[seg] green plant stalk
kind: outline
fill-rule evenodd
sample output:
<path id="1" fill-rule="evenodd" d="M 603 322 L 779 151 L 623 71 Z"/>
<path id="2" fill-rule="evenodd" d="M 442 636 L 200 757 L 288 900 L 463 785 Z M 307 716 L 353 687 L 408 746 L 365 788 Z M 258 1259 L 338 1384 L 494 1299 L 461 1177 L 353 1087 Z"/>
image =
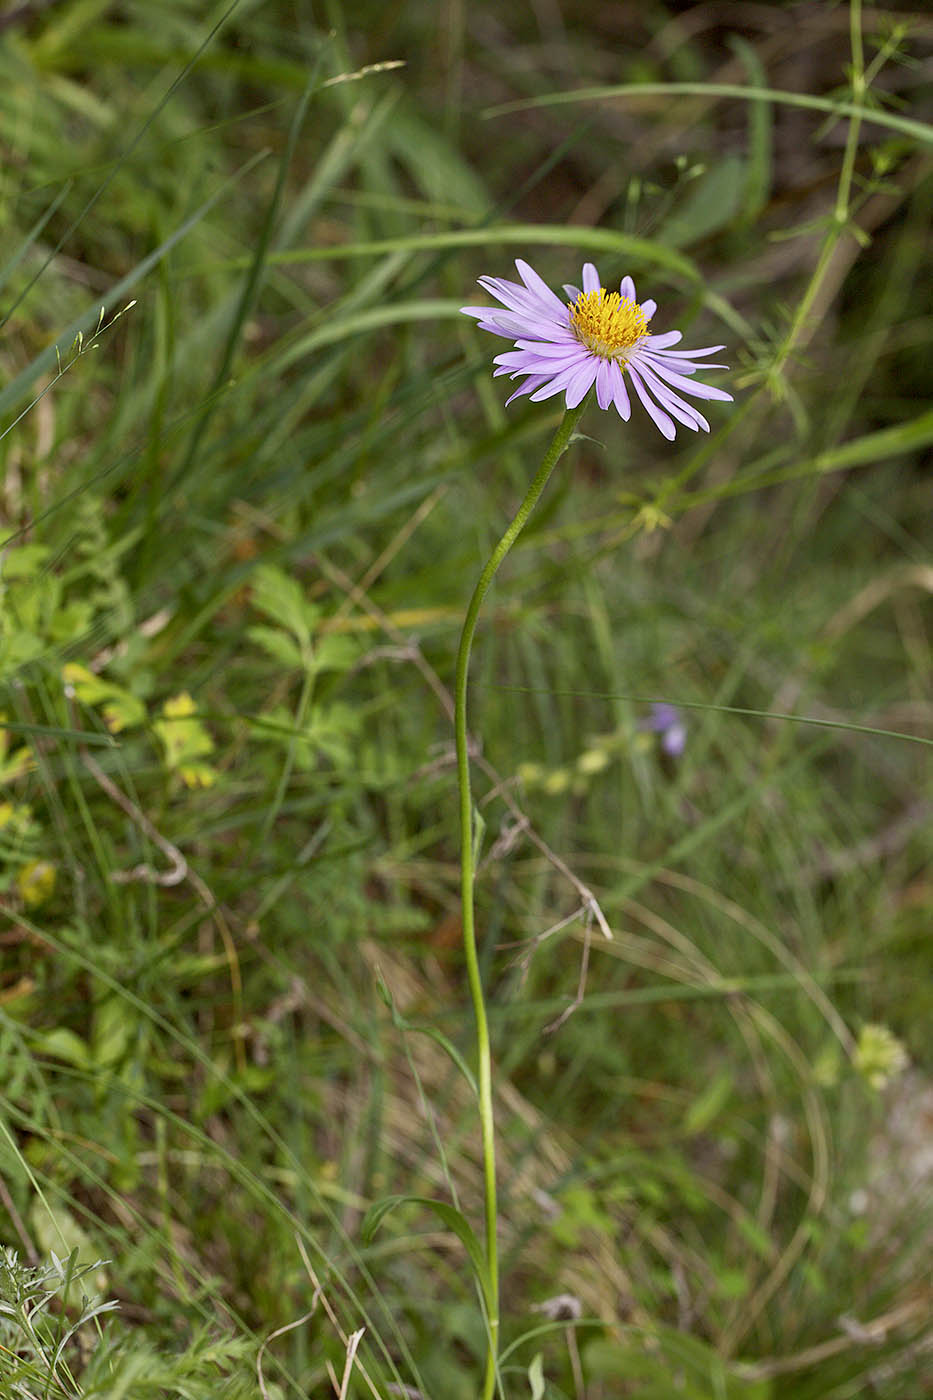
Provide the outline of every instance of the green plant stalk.
<path id="1" fill-rule="evenodd" d="M 804 335 L 807 323 L 840 239 L 849 225 L 852 186 L 861 125 L 862 103 L 867 89 L 861 31 L 861 0 L 850 0 L 850 36 L 852 63 L 850 80 L 855 101 L 847 134 L 832 221 L 825 237 L 810 281 L 796 310 L 792 324 L 771 368 L 769 378 L 771 383 L 775 383 L 788 359 Z"/>
<path id="2" fill-rule="evenodd" d="M 484 1178 L 485 1227 L 487 1280 L 484 1292 L 488 1309 L 489 1339 L 483 1400 L 491 1400 L 496 1384 L 499 1325 L 499 1296 L 494 1116 L 489 1031 L 476 943 L 473 891 L 475 877 L 473 819 L 467 732 L 468 673 L 472 644 L 482 604 L 497 571 L 526 524 L 584 409 L 585 403 L 566 410 L 539 469 L 515 515 L 493 551 L 478 580 L 466 612 L 457 656 L 455 690 L 455 734 L 460 811 L 462 923 L 464 952 L 476 1026 L 478 1102 L 481 1128 Z"/>

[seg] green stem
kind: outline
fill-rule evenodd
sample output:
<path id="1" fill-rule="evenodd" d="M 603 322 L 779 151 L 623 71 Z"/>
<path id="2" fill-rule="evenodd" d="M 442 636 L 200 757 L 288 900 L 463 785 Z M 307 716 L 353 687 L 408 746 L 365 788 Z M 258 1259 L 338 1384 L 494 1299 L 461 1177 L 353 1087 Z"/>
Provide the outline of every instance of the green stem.
<path id="1" fill-rule="evenodd" d="M 851 193 L 859 140 L 862 106 L 867 89 L 861 29 L 862 15 L 861 0 L 850 0 L 850 38 L 852 57 L 851 83 L 855 108 L 849 124 L 832 221 L 825 237 L 809 284 L 796 310 L 792 324 L 769 372 L 769 382 L 775 383 L 789 357 L 803 337 L 813 307 L 833 258 L 838 243 L 849 224 L 851 209 Z"/>
<path id="2" fill-rule="evenodd" d="M 516 514 L 493 551 L 476 584 L 463 625 L 457 658 L 455 692 L 455 731 L 460 812 L 462 921 L 464 952 L 476 1026 L 478 1098 L 483 1154 L 487 1276 L 485 1294 L 488 1307 L 489 1340 L 483 1400 L 491 1400 L 496 1384 L 499 1325 L 499 1294 L 494 1119 L 489 1031 L 476 943 L 473 894 L 475 870 L 474 857 L 473 813 L 470 780 L 467 730 L 468 671 L 472 644 L 482 603 L 499 567 L 520 534 L 536 504 L 583 411 L 584 404 L 566 410 L 543 461 Z"/>

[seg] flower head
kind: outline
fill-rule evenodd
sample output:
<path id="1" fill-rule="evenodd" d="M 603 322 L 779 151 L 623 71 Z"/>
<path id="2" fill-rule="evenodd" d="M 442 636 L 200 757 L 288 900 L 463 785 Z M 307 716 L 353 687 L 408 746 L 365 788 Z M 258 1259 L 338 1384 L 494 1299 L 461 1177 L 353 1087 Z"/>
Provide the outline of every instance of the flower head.
<path id="1" fill-rule="evenodd" d="M 862 1026 L 854 1052 L 853 1059 L 856 1069 L 873 1089 L 881 1090 L 894 1078 L 905 1070 L 910 1062 L 905 1046 L 885 1025 L 867 1023 Z"/>
<path id="2" fill-rule="evenodd" d="M 654 702 L 651 708 L 651 715 L 640 722 L 639 729 L 655 732 L 661 734 L 661 748 L 672 757 L 679 757 L 686 747 L 687 733 L 686 725 L 677 707 L 667 702 Z"/>
<path id="3" fill-rule="evenodd" d="M 729 393 L 691 379 L 698 369 L 727 368 L 697 358 L 724 348 L 717 346 L 688 351 L 671 349 L 683 338 L 678 330 L 652 335 L 647 327 L 657 308 L 653 299 L 638 303 L 633 278 L 623 277 L 618 292 L 604 289 L 594 264 L 583 265 L 582 290 L 568 285 L 563 288 L 570 301 L 563 302 L 525 261 L 515 260 L 522 284 L 481 276 L 480 285 L 506 308 L 463 307 L 463 313 L 477 318 L 480 328 L 513 340 L 515 349 L 497 356 L 495 374 L 525 379 L 507 402 L 528 393 L 534 402 L 563 393 L 568 409 L 578 406 L 595 383 L 597 402 L 602 410 L 613 404 L 624 421 L 630 419 L 631 407 L 625 375 L 657 427 L 670 440 L 676 436 L 675 420 L 693 430 L 709 431 L 709 423 L 681 394 L 701 399 L 733 400 Z"/>

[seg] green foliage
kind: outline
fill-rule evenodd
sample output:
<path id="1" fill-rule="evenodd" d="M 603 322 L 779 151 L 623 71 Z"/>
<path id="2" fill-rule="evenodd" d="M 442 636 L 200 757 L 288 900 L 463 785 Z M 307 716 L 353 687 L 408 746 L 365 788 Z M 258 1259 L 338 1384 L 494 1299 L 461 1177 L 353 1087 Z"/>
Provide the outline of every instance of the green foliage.
<path id="1" fill-rule="evenodd" d="M 361 1227 L 361 1237 L 364 1243 L 369 1243 L 388 1214 L 404 1204 L 419 1205 L 437 1216 L 463 1245 L 474 1279 L 484 1295 L 488 1306 L 489 1302 L 485 1264 L 482 1248 L 469 1222 L 461 1212 L 446 1202 L 419 1196 L 394 1196 L 373 1203 L 363 1220 Z"/>
<path id="2" fill-rule="evenodd" d="M 690 1337 L 675 1329 L 662 1328 L 652 1332 L 650 1338 L 633 1337 L 626 1345 L 596 1340 L 585 1349 L 584 1356 L 587 1372 L 596 1384 L 603 1382 L 608 1386 L 624 1384 L 646 1400 L 668 1400 L 672 1394 L 682 1395 L 692 1400 L 705 1400 L 713 1394 L 727 1400 L 770 1400 L 774 1393 L 769 1382 L 742 1379 L 730 1374 L 721 1357 L 702 1340 Z"/>
<path id="3" fill-rule="evenodd" d="M 0 112 L 3 116 L 0 657 L 0 1384 L 3 1396 L 293 1397 L 330 1392 L 362 1327 L 348 1393 L 404 1393 L 473 1400 L 484 1344 L 472 1043 L 459 941 L 449 693 L 458 625 L 477 570 L 533 472 L 557 421 L 553 403 L 503 405 L 491 342 L 458 314 L 476 280 L 526 256 L 556 288 L 594 258 L 607 282 L 629 272 L 691 344 L 725 343 L 737 405 L 712 436 L 664 444 L 645 420 L 625 424 L 593 407 L 491 595 L 472 663 L 475 799 L 484 842 L 475 891 L 493 1034 L 501 1166 L 505 1395 L 615 1397 L 901 1397 L 922 1392 L 925 1207 L 915 1190 L 929 1086 L 929 799 L 921 784 L 930 718 L 928 401 L 930 130 L 915 106 L 929 36 L 894 13 L 805 5 L 793 26 L 776 6 L 678 20 L 645 6 L 472 6 L 462 30 L 431 4 L 202 7 L 183 0 L 120 7 L 68 1 L 10 9 L 0 23 Z M 678 758 L 644 725 L 654 699 L 679 704 L 688 740 Z"/>
<path id="4" fill-rule="evenodd" d="M 21 1263 L 15 1250 L 6 1247 L 0 1258 L 0 1377 L 5 1395 L 30 1398 L 40 1393 L 47 1396 L 68 1396 L 88 1393 L 77 1386 L 71 1371 L 79 1350 L 78 1335 L 89 1323 L 117 1307 L 117 1303 L 82 1296 L 79 1306 L 67 1312 L 76 1285 L 101 1268 L 101 1261 L 78 1265 L 75 1250 L 64 1263 L 52 1252 L 49 1262 L 32 1268 Z"/>
<path id="5" fill-rule="evenodd" d="M 65 597 L 65 583 L 61 577 L 44 568 L 50 553 L 49 547 L 38 544 L 25 544 L 7 555 L 4 561 L 0 581 L 0 676 L 9 678 L 26 665 L 44 656 L 48 650 L 86 632 L 93 617 L 93 606 L 86 598 Z"/>
<path id="6" fill-rule="evenodd" d="M 158 1355 L 141 1338 L 117 1337 L 113 1323 L 102 1329 L 100 1319 L 120 1306 L 115 1302 L 84 1294 L 81 1285 L 102 1269 L 102 1261 L 78 1265 L 76 1249 L 63 1263 L 52 1250 L 48 1262 L 35 1266 L 23 1265 L 14 1249 L 5 1248 L 0 1259 L 0 1383 L 3 1395 L 25 1399 L 61 1397 L 142 1400 L 143 1396 L 177 1395 L 189 1400 L 208 1400 L 222 1383 L 224 1396 L 245 1398 L 254 1394 L 254 1384 L 242 1373 L 246 1349 L 233 1340 L 213 1340 L 202 1334 L 194 1337 L 183 1353 Z"/>
<path id="7" fill-rule="evenodd" d="M 196 704 L 190 695 L 184 691 L 164 702 L 161 711 L 161 718 L 153 724 L 153 730 L 163 747 L 165 765 L 170 772 L 177 773 L 187 787 L 211 787 L 216 780 L 216 774 L 209 764 L 198 761 L 213 752 L 214 744 L 205 726 L 196 716 Z"/>
<path id="8" fill-rule="evenodd" d="M 112 733 L 117 734 L 126 729 L 144 724 L 148 715 L 143 702 L 124 688 L 91 671 L 77 662 L 69 662 L 63 667 L 62 680 L 81 704 L 92 706 L 100 705 L 102 715 L 107 727 Z"/>

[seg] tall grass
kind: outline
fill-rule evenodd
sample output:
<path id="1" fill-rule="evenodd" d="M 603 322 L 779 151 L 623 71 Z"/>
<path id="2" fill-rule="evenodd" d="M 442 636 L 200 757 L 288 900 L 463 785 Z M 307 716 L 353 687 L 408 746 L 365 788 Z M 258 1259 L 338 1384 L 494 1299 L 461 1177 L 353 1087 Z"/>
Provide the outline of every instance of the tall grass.
<path id="1" fill-rule="evenodd" d="M 503 275 L 523 255 L 557 288 L 593 258 L 607 283 L 631 272 L 667 327 L 728 344 L 736 406 L 705 438 L 664 443 L 644 415 L 625 426 L 593 406 L 492 592 L 475 641 L 470 714 L 473 795 L 485 829 L 476 882 L 479 963 L 491 1029 L 502 1273 L 501 1393 L 508 1396 L 914 1397 L 925 1384 L 928 1236 L 919 1125 L 930 1108 L 926 929 L 929 925 L 930 547 L 927 505 L 930 137 L 918 90 L 933 31 L 925 17 L 860 7 L 431 6 L 129 5 L 64 2 L 0 16 L 2 179 L 0 758 L 0 1229 L 0 1395 L 477 1395 L 487 1340 L 461 1219 L 481 1233 L 483 1194 L 468 988 L 460 948 L 452 691 L 457 637 L 474 578 L 522 497 L 560 417 L 552 403 L 504 406 L 487 343 L 458 315 L 480 273 Z M 657 700 L 679 706 L 687 747 L 672 757 L 646 723 Z M 395 1195 L 441 1200 L 447 1215 L 409 1203 L 381 1213 Z"/>

